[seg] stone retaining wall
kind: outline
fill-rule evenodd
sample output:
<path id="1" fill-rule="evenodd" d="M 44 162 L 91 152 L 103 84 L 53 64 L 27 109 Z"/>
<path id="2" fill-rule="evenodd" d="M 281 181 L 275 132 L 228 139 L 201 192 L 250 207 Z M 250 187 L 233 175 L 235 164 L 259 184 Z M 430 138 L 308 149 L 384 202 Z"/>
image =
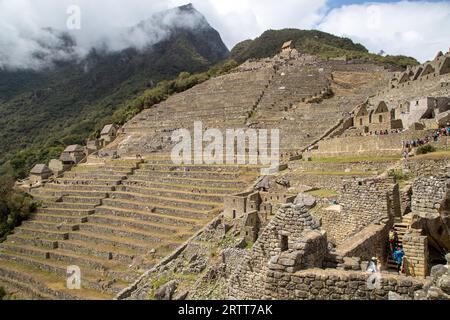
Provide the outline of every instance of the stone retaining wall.
<path id="1" fill-rule="evenodd" d="M 320 300 L 387 300 L 389 291 L 391 291 L 409 298 L 414 298 L 414 291 L 419 290 L 423 287 L 424 281 L 412 278 L 408 278 L 389 274 L 380 274 L 379 288 L 370 289 L 368 285 L 368 281 L 370 274 L 364 272 L 354 271 L 345 271 L 333 269 L 315 269 L 300 271 L 296 273 L 290 273 L 270 271 L 267 274 L 267 278 L 264 290 L 264 298 L 284 300 L 297 299 Z"/>

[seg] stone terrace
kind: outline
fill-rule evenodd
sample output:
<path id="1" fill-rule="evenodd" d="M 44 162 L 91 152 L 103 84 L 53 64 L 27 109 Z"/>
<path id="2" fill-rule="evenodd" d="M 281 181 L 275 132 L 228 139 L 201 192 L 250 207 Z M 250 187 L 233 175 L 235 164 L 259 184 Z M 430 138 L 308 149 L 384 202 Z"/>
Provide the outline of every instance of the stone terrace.
<path id="1" fill-rule="evenodd" d="M 245 188 L 258 174 L 259 167 L 218 166 L 178 166 L 171 164 L 167 155 L 160 154 L 141 160 L 119 160 L 93 161 L 76 167 L 62 177 L 31 192 L 43 203 L 34 217 L 16 229 L 0 247 L 0 283 L 13 292 L 19 291 L 20 295 L 27 298 L 52 299 L 110 299 L 161 259 L 173 251 L 221 211 L 224 195 L 238 192 Z M 82 275 L 82 290 L 69 290 L 65 288 L 66 268 L 70 265 L 80 266 Z"/>
<path id="2" fill-rule="evenodd" d="M 345 118 L 347 113 L 350 112 L 363 102 L 380 87 L 385 76 L 385 71 L 381 68 L 370 64 L 344 65 L 331 62 L 316 62 L 303 66 L 289 65 L 278 70 L 277 75 L 266 92 L 251 121 L 258 123 L 259 127 L 270 128 L 280 128 L 282 152 L 291 152 L 295 150 L 301 150 L 325 135 Z M 330 88 L 334 96 L 328 97 Z"/>

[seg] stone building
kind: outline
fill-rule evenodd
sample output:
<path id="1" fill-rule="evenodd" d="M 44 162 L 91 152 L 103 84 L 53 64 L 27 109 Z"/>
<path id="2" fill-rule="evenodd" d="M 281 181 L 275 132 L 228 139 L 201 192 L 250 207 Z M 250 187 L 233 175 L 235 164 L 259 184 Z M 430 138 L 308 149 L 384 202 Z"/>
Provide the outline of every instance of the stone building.
<path id="1" fill-rule="evenodd" d="M 119 128 L 117 125 L 113 124 L 107 124 L 102 130 L 100 136 L 100 140 L 102 140 L 104 144 L 105 145 L 113 141 L 117 136 Z"/>
<path id="2" fill-rule="evenodd" d="M 85 158 L 85 150 L 82 146 L 78 145 L 71 145 L 66 148 L 61 155 L 60 160 L 63 161 L 64 165 L 67 165 L 74 164 L 78 163 Z"/>
<path id="3" fill-rule="evenodd" d="M 423 97 L 410 101 L 407 103 L 401 103 L 397 109 L 400 109 L 396 113 L 398 117 L 402 122 L 404 128 L 409 128 L 416 123 L 418 123 L 425 119 L 433 119 L 438 115 L 442 113 L 447 112 L 450 108 L 450 98 L 446 97 Z"/>
<path id="4" fill-rule="evenodd" d="M 403 127 L 402 122 L 396 119 L 396 114 L 394 109 L 390 109 L 384 101 L 381 101 L 375 108 L 364 105 L 359 108 L 354 117 L 354 127 L 365 133 L 370 132 L 376 132 L 395 129 L 402 129 Z"/>
<path id="5" fill-rule="evenodd" d="M 282 48 L 282 52 L 289 52 L 293 49 L 294 49 L 293 43 L 292 39 L 291 41 L 286 41 L 288 42 L 283 43 Z"/>
<path id="6" fill-rule="evenodd" d="M 368 109 L 366 105 L 362 105 L 358 110 L 354 118 L 354 126 L 358 128 L 365 128 L 370 124 L 371 120 L 371 116 Z"/>
<path id="7" fill-rule="evenodd" d="M 51 177 L 53 174 L 49 167 L 44 164 L 37 164 L 31 169 L 30 174 L 30 182 L 33 184 L 39 183 L 44 181 Z"/>
<path id="8" fill-rule="evenodd" d="M 394 74 L 390 81 L 389 85 L 391 89 L 396 88 L 410 84 L 414 82 L 420 81 L 424 81 L 436 78 L 443 75 L 450 73 L 450 52 L 443 54 L 442 52 L 438 52 L 438 53 L 434 59 L 421 65 L 412 67 L 410 66 L 403 72 L 398 72 Z"/>
<path id="9" fill-rule="evenodd" d="M 228 219 L 240 219 L 244 218 L 245 214 L 256 211 L 264 217 L 271 215 L 274 209 L 276 209 L 283 204 L 293 202 L 296 196 L 291 194 L 257 191 L 250 191 L 225 197 L 224 200 L 224 216 Z"/>

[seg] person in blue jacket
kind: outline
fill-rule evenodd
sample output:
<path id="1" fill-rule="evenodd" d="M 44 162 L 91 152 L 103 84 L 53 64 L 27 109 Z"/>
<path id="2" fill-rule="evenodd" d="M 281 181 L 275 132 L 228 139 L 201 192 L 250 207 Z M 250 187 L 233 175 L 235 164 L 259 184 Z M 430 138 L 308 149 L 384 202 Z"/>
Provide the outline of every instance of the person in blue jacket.
<path id="1" fill-rule="evenodd" d="M 401 269 L 403 260 L 403 258 L 405 254 L 403 250 L 399 245 L 395 251 L 394 250 L 393 257 L 397 265 L 397 272 L 400 274 Z"/>

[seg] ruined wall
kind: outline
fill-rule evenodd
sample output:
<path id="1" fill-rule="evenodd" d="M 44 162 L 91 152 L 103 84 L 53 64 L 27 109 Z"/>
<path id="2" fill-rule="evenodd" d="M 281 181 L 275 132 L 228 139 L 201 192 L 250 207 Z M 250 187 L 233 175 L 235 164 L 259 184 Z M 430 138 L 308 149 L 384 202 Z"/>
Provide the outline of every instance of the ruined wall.
<path id="1" fill-rule="evenodd" d="M 341 192 L 342 188 L 348 179 L 356 179 L 362 177 L 359 175 L 338 175 L 326 174 L 328 175 L 320 174 L 287 174 L 286 176 L 291 182 L 291 186 L 295 186 L 300 185 L 308 186 L 312 188 L 325 189 L 333 190 L 337 192 Z"/>
<path id="2" fill-rule="evenodd" d="M 400 215 L 400 203 L 398 186 L 392 178 L 375 178 L 371 179 L 347 181 L 341 191 L 341 195 L 339 202 L 342 207 L 340 212 L 336 211 L 321 211 L 322 227 L 327 231 L 327 235 L 330 241 L 336 244 L 340 244 L 368 226 L 375 223 L 379 223 L 384 220 L 392 220 L 394 216 Z"/>
<path id="3" fill-rule="evenodd" d="M 313 153 L 316 156 L 353 155 L 351 156 L 364 154 L 365 155 L 399 155 L 402 150 L 402 141 L 416 139 L 425 137 L 427 135 L 427 131 L 409 131 L 397 134 L 364 136 L 342 137 L 325 140 L 319 142 L 319 149 Z"/>
<path id="4" fill-rule="evenodd" d="M 317 234 L 311 235 L 307 235 L 307 231 L 315 231 L 320 233 L 318 224 L 304 207 L 288 204 L 282 206 L 279 210 L 275 218 L 271 220 L 255 243 L 250 251 L 245 253 L 241 262 L 230 278 L 230 285 L 229 296 L 233 299 L 260 299 L 264 298 L 264 293 L 265 279 L 269 266 L 294 271 L 296 265 L 303 265 L 320 264 L 321 260 L 317 261 L 311 258 L 324 257 L 326 253 L 326 238 Z M 311 260 L 304 258 L 310 256 Z"/>
<path id="5" fill-rule="evenodd" d="M 315 269 L 302 271 L 292 274 L 279 272 L 269 271 L 267 275 L 267 283 L 264 289 L 264 294 L 273 299 L 286 300 L 297 299 L 320 300 L 387 300 L 389 291 L 411 298 L 414 298 L 414 291 L 419 290 L 423 287 L 425 281 L 388 274 L 381 274 L 380 285 L 379 289 L 370 289 L 367 283 L 368 279 L 371 274 L 364 272 L 329 269 L 321 270 Z"/>
<path id="6" fill-rule="evenodd" d="M 447 184 L 449 180 L 450 176 L 446 175 L 441 176 L 435 176 L 423 177 L 416 179 L 413 185 L 413 189 L 412 202 L 411 206 L 413 212 L 428 212 L 432 213 L 436 212 L 440 207 L 440 205 L 445 198 L 445 194 L 447 189 Z"/>
<path id="7" fill-rule="evenodd" d="M 379 259 L 381 266 L 385 266 L 387 262 L 386 259 L 386 240 L 388 236 L 388 232 L 394 224 L 390 223 L 383 224 L 371 225 L 365 228 L 336 248 L 338 255 L 345 257 L 358 257 L 368 262 L 372 257 L 376 257 Z"/>
<path id="8" fill-rule="evenodd" d="M 428 273 L 428 245 L 427 236 L 423 236 L 418 232 L 411 232 L 406 234 L 403 238 L 403 248 L 405 253 L 404 264 L 404 272 L 408 275 L 418 277 L 425 277 Z"/>
<path id="9" fill-rule="evenodd" d="M 448 174 L 450 174 L 449 158 L 433 159 L 424 159 L 414 157 L 409 159 L 403 163 L 403 169 L 406 169 L 410 171 L 410 173 L 417 177 L 428 176 L 432 175 L 437 176 Z"/>

